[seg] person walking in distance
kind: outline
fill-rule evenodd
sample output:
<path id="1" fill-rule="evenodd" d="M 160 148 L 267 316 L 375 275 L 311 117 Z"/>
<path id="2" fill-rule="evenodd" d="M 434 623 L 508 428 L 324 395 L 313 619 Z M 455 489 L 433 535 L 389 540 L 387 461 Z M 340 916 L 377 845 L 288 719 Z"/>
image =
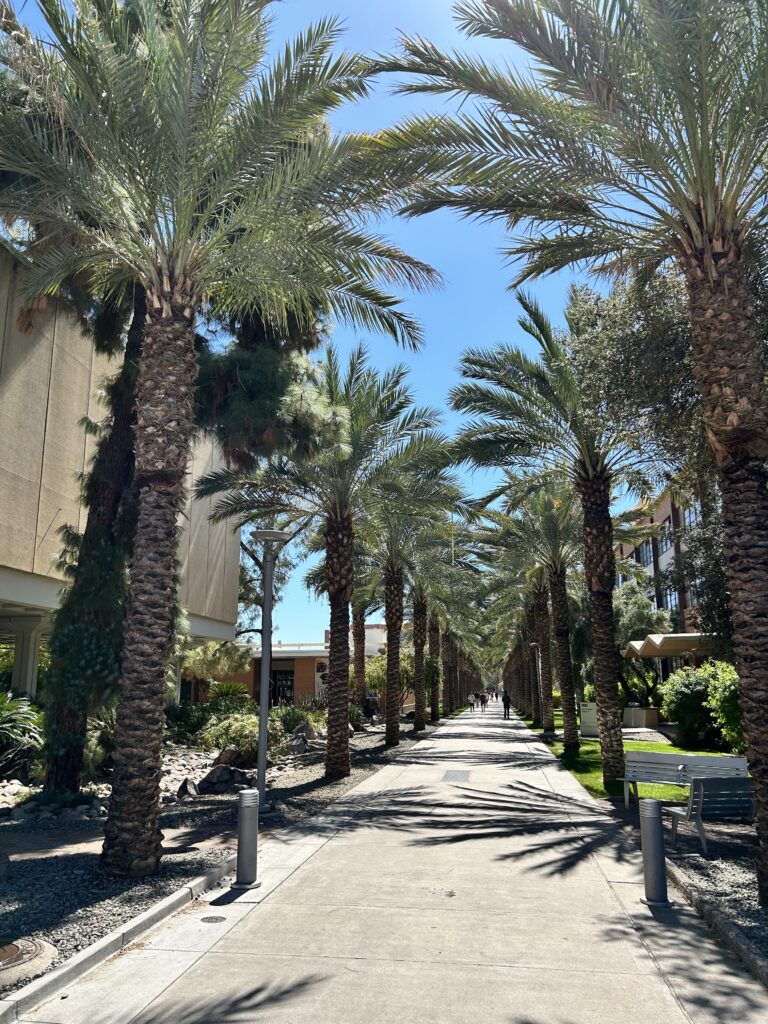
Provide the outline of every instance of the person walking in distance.
<path id="1" fill-rule="evenodd" d="M 504 719 L 510 719 L 510 713 L 511 699 L 507 691 L 505 690 L 502 697 L 502 701 L 504 712 Z"/>
<path id="2" fill-rule="evenodd" d="M 468 705 L 470 712 L 473 712 L 475 707 L 475 699 L 474 694 L 470 693 L 468 699 Z"/>

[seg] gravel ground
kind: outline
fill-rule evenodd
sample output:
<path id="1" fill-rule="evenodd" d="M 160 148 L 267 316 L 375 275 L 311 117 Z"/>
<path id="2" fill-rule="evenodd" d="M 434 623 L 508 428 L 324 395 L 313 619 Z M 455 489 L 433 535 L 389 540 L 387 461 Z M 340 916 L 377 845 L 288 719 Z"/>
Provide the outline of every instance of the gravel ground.
<path id="1" fill-rule="evenodd" d="M 194 845 L 237 829 L 237 799 L 236 794 L 198 798 L 164 806 L 160 819 L 163 830 L 182 829 L 185 845 L 167 851 L 159 874 L 146 880 L 111 879 L 100 870 L 98 853 L 51 855 L 12 861 L 11 869 L 0 890 L 0 938 L 35 937 L 54 944 L 60 953 L 51 966 L 57 965 L 180 887 L 187 879 L 203 873 L 230 852 L 230 848 L 196 849 Z M 271 831 L 310 817 L 429 735 L 433 726 L 414 739 L 410 728 L 404 728 L 399 747 L 388 750 L 384 747 L 383 725 L 376 731 L 359 734 L 351 739 L 352 773 L 348 778 L 334 782 L 324 780 L 323 753 L 302 755 L 302 767 L 280 775 L 268 792 L 274 811 L 264 819 L 264 827 Z M 98 833 L 98 822 L 86 821 L 61 823 L 55 820 L 43 823 L 31 820 L 7 821 L 0 823 L 0 846 L 4 835 L 59 831 L 66 824 L 67 830 Z M 0 990 L 7 993 L 19 987 L 21 983 Z"/>
<path id="2" fill-rule="evenodd" d="M 754 829 L 748 825 L 706 823 L 708 857 L 702 854 L 695 831 L 683 825 L 679 828 L 677 850 L 673 850 L 667 845 L 669 859 L 678 865 L 705 897 L 717 902 L 718 906 L 750 941 L 757 947 L 763 956 L 768 957 L 768 910 L 758 907 L 756 874 L 752 856 L 755 843 Z"/>
<path id="3" fill-rule="evenodd" d="M 58 949 L 58 956 L 50 966 L 56 966 L 178 889 L 188 880 L 206 871 L 221 859 L 223 851 L 170 852 L 164 857 L 160 873 L 154 878 L 139 880 L 109 878 L 100 870 L 98 854 L 73 854 L 65 857 L 49 856 L 15 862 L 10 877 L 3 882 L 0 898 L 0 935 L 9 939 L 21 936 L 38 938 L 53 944 Z M 0 989 L 6 994 L 20 987 L 25 981 Z"/>

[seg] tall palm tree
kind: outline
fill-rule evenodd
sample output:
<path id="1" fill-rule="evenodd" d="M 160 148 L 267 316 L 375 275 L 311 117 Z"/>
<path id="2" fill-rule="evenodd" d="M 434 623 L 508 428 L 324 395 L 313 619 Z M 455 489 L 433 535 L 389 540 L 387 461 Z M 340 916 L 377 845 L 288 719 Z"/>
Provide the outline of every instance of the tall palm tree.
<path id="1" fill-rule="evenodd" d="M 198 483 L 198 495 L 223 495 L 214 507 L 214 520 L 233 519 L 242 525 L 269 515 L 298 528 L 312 528 L 321 535 L 324 558 L 324 588 L 330 603 L 330 636 L 328 680 L 328 731 L 326 775 L 341 778 L 350 772 L 348 724 L 349 720 L 349 609 L 355 586 L 355 552 L 362 545 L 361 528 L 371 516 L 371 506 L 383 493 L 394 502 L 407 500 L 406 481 L 410 470 L 428 448 L 427 429 L 436 420 L 434 410 L 414 406 L 403 365 L 379 375 L 369 365 L 362 345 L 353 351 L 343 369 L 335 349 L 330 346 L 321 365 L 318 401 L 336 412 L 336 433 L 319 451 L 306 453 L 301 451 L 264 460 L 253 469 L 224 471 L 211 475 Z"/>
<path id="2" fill-rule="evenodd" d="M 692 364 L 700 392 L 703 423 L 717 465 L 724 512 L 728 574 L 744 724 L 756 793 L 758 846 L 756 854 L 760 903 L 768 906 L 768 608 L 762 584 L 768 569 L 768 414 L 764 347 L 749 281 L 749 248 L 768 220 L 768 136 L 763 129 L 768 110 L 768 8 L 759 0 L 695 0 L 684 7 L 645 0 L 591 0 L 575 9 L 568 0 L 466 0 L 455 7 L 465 33 L 515 43 L 530 60 L 531 71 L 520 75 L 461 54 L 446 54 L 421 39 L 404 39 L 402 56 L 388 66 L 421 76 L 408 90 L 456 95 L 480 101 L 477 113 L 412 119 L 387 139 L 432 177 L 408 207 L 414 213 L 449 206 L 471 215 L 500 218 L 510 227 L 527 229 L 509 245 L 508 255 L 524 259 L 520 280 L 584 261 L 610 274 L 634 268 L 644 272 L 670 260 L 686 281 L 692 332 Z"/>
<path id="3" fill-rule="evenodd" d="M 567 749 L 578 750 L 579 742 L 575 705 L 574 673 L 571 656 L 567 583 L 567 576 L 580 562 L 583 547 L 581 535 L 581 517 L 577 508 L 578 499 L 573 488 L 566 479 L 549 479 L 519 502 L 513 495 L 524 479 L 511 481 L 512 494 L 507 499 L 508 509 L 517 508 L 517 515 L 505 526 L 519 552 L 528 551 L 545 576 L 551 603 L 557 662 L 557 673 L 562 697 L 564 744 Z M 539 619 L 543 622 L 544 600 L 539 596 Z"/>
<path id="4" fill-rule="evenodd" d="M 414 644 L 420 663 L 418 680 L 415 672 L 414 685 L 418 714 L 415 718 L 414 730 L 423 729 L 425 705 L 423 650 L 426 637 L 426 584 L 417 569 L 423 568 L 426 551 L 432 551 L 436 566 L 445 550 L 435 526 L 424 526 L 424 519 L 439 517 L 439 513 L 460 508 L 461 495 L 447 466 L 449 456 L 445 439 L 431 432 L 422 438 L 421 450 L 409 473 L 403 475 L 400 482 L 404 492 L 395 498 L 371 494 L 366 537 L 371 565 L 377 574 L 383 598 L 387 636 L 386 744 L 390 747 L 400 742 L 400 655 L 406 586 L 411 583 L 414 600 Z"/>
<path id="5" fill-rule="evenodd" d="M 135 0 L 130 33 L 118 4 L 78 2 L 73 16 L 64 0 L 41 0 L 50 44 L 6 41 L 0 55 L 19 87 L 35 97 L 42 92 L 58 114 L 55 126 L 8 106 L 0 110 L 0 170 L 19 176 L 18 186 L 3 193 L 3 213 L 29 222 L 46 242 L 30 273 L 31 292 L 54 292 L 65 278 L 82 276 L 96 290 L 117 292 L 138 282 L 146 293 L 147 313 L 138 372 L 135 464 L 138 512 L 126 613 L 113 785 L 103 856 L 105 867 L 118 874 L 141 875 L 156 871 L 162 853 L 158 816 L 164 680 L 175 611 L 176 520 L 181 505 L 194 422 L 195 316 L 201 306 L 244 311 L 255 308 L 282 323 L 290 311 L 309 320 L 318 302 L 362 327 L 382 328 L 407 343 L 418 339 L 412 321 L 397 310 L 378 281 L 421 284 L 430 278 L 428 270 L 364 229 L 360 215 L 381 208 L 386 190 L 368 155 L 370 143 L 360 136 L 334 136 L 322 129 L 322 118 L 345 101 L 366 94 L 369 65 L 355 54 L 331 54 L 339 33 L 334 21 L 319 21 L 265 68 L 267 0 Z"/>
<path id="6" fill-rule="evenodd" d="M 505 345 L 493 350 L 470 350 L 463 358 L 460 371 L 465 381 L 454 388 L 451 397 L 454 407 L 477 415 L 459 438 L 459 451 L 479 465 L 531 468 L 534 463 L 543 474 L 566 471 L 580 499 L 582 511 L 583 557 L 591 608 L 598 724 L 605 783 L 613 783 L 623 775 L 624 757 L 618 696 L 618 671 L 612 599 L 615 582 L 615 565 L 611 502 L 614 488 L 619 481 L 637 480 L 640 458 L 631 439 L 600 418 L 583 400 L 563 343 L 556 337 L 552 324 L 532 299 L 521 293 L 517 295 L 525 314 L 519 319 L 520 326 L 539 345 L 540 359 L 532 359 L 520 348 Z"/>
<path id="7" fill-rule="evenodd" d="M 428 655 L 425 670 L 425 681 L 428 688 L 430 708 L 430 719 L 434 724 L 440 720 L 440 622 L 436 611 L 432 607 L 429 611 L 429 617 L 427 633 L 428 641 Z"/>

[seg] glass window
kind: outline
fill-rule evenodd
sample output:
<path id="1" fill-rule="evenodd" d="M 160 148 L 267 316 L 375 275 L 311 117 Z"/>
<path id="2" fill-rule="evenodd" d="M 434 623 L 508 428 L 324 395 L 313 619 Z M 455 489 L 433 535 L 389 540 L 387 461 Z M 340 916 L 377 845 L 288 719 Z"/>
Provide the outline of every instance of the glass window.
<path id="1" fill-rule="evenodd" d="M 647 539 L 638 547 L 638 555 L 640 563 L 644 566 L 648 566 L 652 564 L 653 560 L 653 556 L 652 543 L 650 539 Z"/>
<path id="2" fill-rule="evenodd" d="M 673 543 L 673 533 L 671 517 L 667 517 L 662 524 L 661 531 L 659 537 L 659 553 L 662 554 L 669 550 Z"/>
<path id="3" fill-rule="evenodd" d="M 685 529 L 690 530 L 698 526 L 701 521 L 701 513 L 698 504 L 694 504 L 683 510 L 683 522 Z"/>
<path id="4" fill-rule="evenodd" d="M 675 611 L 679 610 L 679 596 L 676 589 L 667 589 L 664 594 L 664 603 L 667 609 L 671 611 Z"/>

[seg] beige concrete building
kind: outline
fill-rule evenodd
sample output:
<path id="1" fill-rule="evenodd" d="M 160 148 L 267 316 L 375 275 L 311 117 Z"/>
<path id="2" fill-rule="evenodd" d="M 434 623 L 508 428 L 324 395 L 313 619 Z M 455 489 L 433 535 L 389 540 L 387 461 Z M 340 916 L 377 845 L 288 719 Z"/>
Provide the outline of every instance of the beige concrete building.
<path id="1" fill-rule="evenodd" d="M 645 522 L 659 527 L 658 535 L 644 540 L 637 548 L 627 544 L 617 544 L 615 550 L 618 556 L 638 562 L 653 588 L 656 606 L 667 609 L 682 632 L 696 632 L 699 626 L 695 606 L 695 591 L 691 585 L 672 588 L 663 585 L 663 573 L 672 567 L 676 553 L 680 553 L 683 542 L 682 533 L 698 524 L 700 513 L 698 507 L 693 505 L 683 509 L 673 501 L 669 493 L 665 492 L 656 501 Z M 616 582 L 620 587 L 624 581 L 620 575 Z"/>
<path id="2" fill-rule="evenodd" d="M 15 691 L 35 693 L 38 645 L 49 629 L 49 614 L 57 605 L 62 579 L 52 564 L 60 549 L 59 528 L 66 523 L 83 529 L 86 515 L 78 500 L 80 475 L 89 467 L 94 442 L 84 430 L 83 417 L 98 419 L 102 412 L 97 393 L 103 380 L 117 371 L 116 363 L 96 354 L 90 340 L 68 314 L 53 304 L 27 334 L 19 330 L 16 319 L 23 304 L 21 282 L 22 268 L 8 255 L 0 253 L 0 640 L 16 644 L 12 684 Z M 239 537 L 228 524 L 209 524 L 210 500 L 187 502 L 179 557 L 182 573 L 180 598 L 188 613 L 192 635 L 202 640 L 233 638 L 237 614 Z M 190 467 L 190 481 L 219 466 L 220 459 L 210 440 L 197 445 Z"/>

